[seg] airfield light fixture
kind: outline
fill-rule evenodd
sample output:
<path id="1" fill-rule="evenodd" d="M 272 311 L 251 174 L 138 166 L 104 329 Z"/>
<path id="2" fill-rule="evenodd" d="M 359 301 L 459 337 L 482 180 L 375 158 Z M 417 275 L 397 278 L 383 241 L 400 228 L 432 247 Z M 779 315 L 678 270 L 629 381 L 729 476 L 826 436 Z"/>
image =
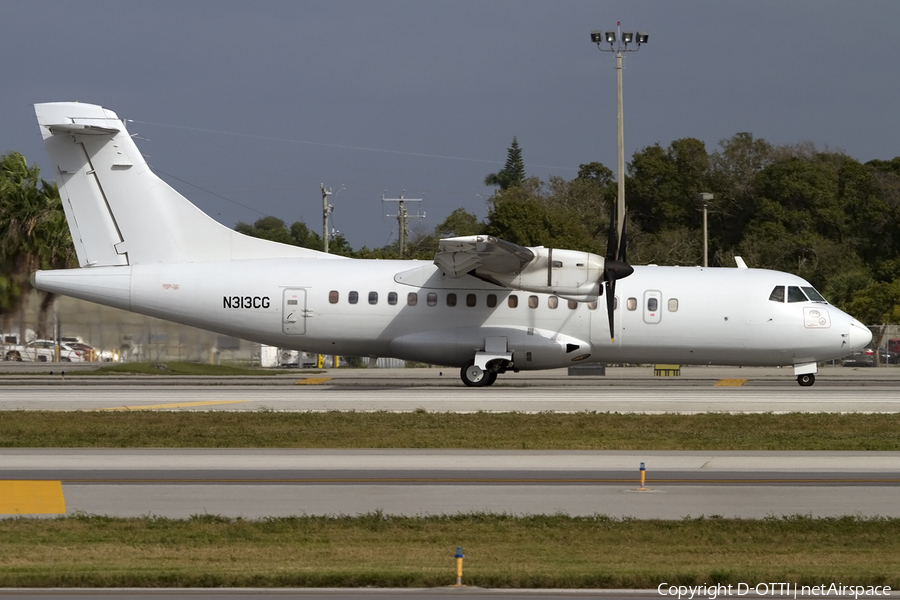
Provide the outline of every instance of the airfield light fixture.
<path id="1" fill-rule="evenodd" d="M 641 45 L 647 43 L 648 35 L 645 31 L 636 33 L 637 48 L 628 48 L 627 44 L 635 42 L 635 34 L 631 32 L 621 33 L 621 23 L 618 22 L 616 31 L 604 31 L 602 39 L 600 30 L 591 31 L 591 41 L 596 44 L 598 49 L 605 52 L 614 52 L 616 59 L 617 81 L 618 158 L 617 181 L 618 185 L 617 216 L 617 239 L 621 240 L 623 235 L 625 219 L 624 194 L 625 171 L 624 166 L 624 131 L 622 79 L 623 65 L 623 53 L 639 51 Z M 601 46 L 604 42 L 610 45 L 608 49 Z"/>

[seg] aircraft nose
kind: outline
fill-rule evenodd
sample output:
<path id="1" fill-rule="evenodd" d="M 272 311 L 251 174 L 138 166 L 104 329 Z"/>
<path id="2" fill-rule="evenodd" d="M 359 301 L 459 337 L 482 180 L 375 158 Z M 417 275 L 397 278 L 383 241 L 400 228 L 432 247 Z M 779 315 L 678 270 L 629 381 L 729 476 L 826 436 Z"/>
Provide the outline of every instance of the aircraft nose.
<path id="1" fill-rule="evenodd" d="M 851 318 L 850 323 L 849 341 L 850 351 L 855 351 L 865 348 L 871 341 L 873 336 L 871 331 L 861 323 L 855 319 Z"/>

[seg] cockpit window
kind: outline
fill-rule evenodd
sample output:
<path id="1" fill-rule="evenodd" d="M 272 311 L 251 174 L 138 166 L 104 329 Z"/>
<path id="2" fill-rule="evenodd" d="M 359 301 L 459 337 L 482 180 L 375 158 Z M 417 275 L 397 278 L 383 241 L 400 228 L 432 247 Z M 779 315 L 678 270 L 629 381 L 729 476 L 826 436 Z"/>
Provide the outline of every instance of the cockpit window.
<path id="1" fill-rule="evenodd" d="M 769 299 L 771 301 L 780 303 L 784 302 L 784 286 L 776 286 L 771 293 Z"/>
<path id="2" fill-rule="evenodd" d="M 788 286 L 788 302 L 791 303 L 800 302 L 804 302 L 808 301 L 808 299 L 802 290 L 797 286 Z"/>
<path id="3" fill-rule="evenodd" d="M 816 290 L 812 287 L 802 287 L 803 292 L 804 291 L 811 301 L 818 302 L 826 302 L 823 296 Z"/>

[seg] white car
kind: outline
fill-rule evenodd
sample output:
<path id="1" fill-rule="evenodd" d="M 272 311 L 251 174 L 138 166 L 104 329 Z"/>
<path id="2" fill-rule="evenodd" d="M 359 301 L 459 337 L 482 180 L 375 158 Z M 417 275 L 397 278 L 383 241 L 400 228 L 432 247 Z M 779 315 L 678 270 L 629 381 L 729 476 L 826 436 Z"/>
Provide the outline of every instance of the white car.
<path id="1" fill-rule="evenodd" d="M 7 352 L 7 360 L 15 360 L 39 362 L 54 362 L 56 359 L 56 343 L 50 340 L 35 340 L 22 346 L 17 346 L 14 352 L 19 354 L 18 358 L 14 355 L 10 358 L 10 352 Z M 82 354 L 65 344 L 59 344 L 59 362 L 83 362 L 85 359 Z"/>

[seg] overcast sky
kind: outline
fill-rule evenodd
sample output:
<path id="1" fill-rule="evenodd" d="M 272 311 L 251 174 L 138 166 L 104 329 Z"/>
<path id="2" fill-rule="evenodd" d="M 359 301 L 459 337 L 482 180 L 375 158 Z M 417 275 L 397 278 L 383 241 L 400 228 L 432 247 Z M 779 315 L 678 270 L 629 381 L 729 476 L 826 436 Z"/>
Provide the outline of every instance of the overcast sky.
<path id="1" fill-rule="evenodd" d="M 637 149 L 686 137 L 699 138 L 711 153 L 720 141 L 744 130 L 775 144 L 809 141 L 864 161 L 900 156 L 900 2 L 805 0 L 560 1 L 466 0 L 188 1 L 100 1 L 0 0 L 0 49 L 4 84 L 0 99 L 0 152 L 18 150 L 51 177 L 31 104 L 74 100 L 102 105 L 133 121 L 128 130 L 144 139 L 137 143 L 157 172 L 202 209 L 228 226 L 272 214 L 290 223 L 301 218 L 317 232 L 321 229 L 320 182 L 336 190 L 334 223 L 354 248 L 383 246 L 397 237 L 396 206 L 381 205 L 381 195 L 423 198 L 421 226 L 430 230 L 458 206 L 486 216 L 484 175 L 501 169 L 513 135 L 519 139 L 529 176 L 574 178 L 579 164 L 598 160 L 615 171 L 616 132 L 615 59 L 589 42 L 592 29 L 647 31 L 650 43 L 624 59 L 626 161 Z"/>

